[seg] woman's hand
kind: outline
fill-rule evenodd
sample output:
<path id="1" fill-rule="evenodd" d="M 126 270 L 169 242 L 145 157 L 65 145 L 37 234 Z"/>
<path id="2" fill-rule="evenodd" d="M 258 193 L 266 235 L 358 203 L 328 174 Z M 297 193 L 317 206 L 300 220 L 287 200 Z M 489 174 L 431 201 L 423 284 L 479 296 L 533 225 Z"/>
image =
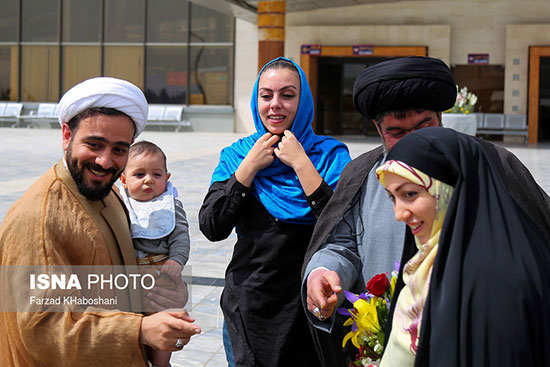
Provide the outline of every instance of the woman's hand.
<path id="1" fill-rule="evenodd" d="M 307 165 L 310 160 L 299 141 L 296 138 L 293 133 L 288 130 L 284 130 L 284 135 L 278 145 L 274 150 L 275 155 L 285 164 L 295 170 L 300 167 Z"/>
<path id="2" fill-rule="evenodd" d="M 255 176 L 258 171 L 272 164 L 275 158 L 273 145 L 281 138 L 277 135 L 274 135 L 268 132 L 259 138 L 243 160 L 235 173 L 236 179 L 242 184 L 247 187 L 251 186 Z"/>
<path id="3" fill-rule="evenodd" d="M 274 151 L 275 155 L 285 164 L 294 169 L 306 196 L 311 195 L 321 184 L 323 180 L 316 169 L 300 143 L 293 134 L 289 130 L 285 130 L 284 136 L 278 146 Z"/>

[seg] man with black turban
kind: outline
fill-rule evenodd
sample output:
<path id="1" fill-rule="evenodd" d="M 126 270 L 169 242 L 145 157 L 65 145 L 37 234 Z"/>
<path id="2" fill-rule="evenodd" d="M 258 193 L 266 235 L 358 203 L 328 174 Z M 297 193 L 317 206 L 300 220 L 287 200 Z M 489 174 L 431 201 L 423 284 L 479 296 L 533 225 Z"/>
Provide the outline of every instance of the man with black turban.
<path id="1" fill-rule="evenodd" d="M 342 289 L 358 293 L 364 292 L 366 283 L 376 274 L 392 271 L 396 262 L 401 261 L 405 231 L 405 225 L 395 220 L 392 204 L 382 186 L 377 181 L 375 170 L 385 161 L 386 155 L 398 141 L 412 131 L 431 126 L 441 126 L 441 112 L 453 107 L 456 97 L 456 82 L 448 67 L 441 60 L 427 57 L 408 57 L 388 60 L 367 68 L 357 76 L 354 87 L 354 104 L 358 111 L 374 123 L 382 139 L 382 146 L 363 154 L 348 164 L 344 170 L 334 193 L 317 222 L 302 270 L 302 299 L 306 308 L 323 366 L 347 366 L 355 351 L 343 352 L 341 345 L 344 332 L 342 326 L 344 318 L 333 311 L 342 301 Z M 480 139 L 482 146 L 492 163 L 492 167 L 503 179 L 509 192 L 515 201 L 533 220 L 545 235 L 550 235 L 550 197 L 539 187 L 526 167 L 511 153 L 503 148 Z"/>

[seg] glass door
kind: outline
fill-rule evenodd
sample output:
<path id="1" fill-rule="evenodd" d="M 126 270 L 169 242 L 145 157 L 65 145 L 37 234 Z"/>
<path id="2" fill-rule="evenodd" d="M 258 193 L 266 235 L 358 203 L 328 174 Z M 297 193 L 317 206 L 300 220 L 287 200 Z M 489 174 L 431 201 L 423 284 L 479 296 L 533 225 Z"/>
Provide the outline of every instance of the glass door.
<path id="1" fill-rule="evenodd" d="M 318 64 L 318 82 L 316 114 L 317 122 L 317 133 L 328 135 L 377 135 L 374 125 L 358 112 L 355 108 L 353 102 L 353 88 L 356 77 L 365 68 L 387 59 L 388 58 L 379 58 L 367 57 L 361 58 L 355 57 L 351 58 L 341 57 L 319 57 Z"/>
<path id="2" fill-rule="evenodd" d="M 538 137 L 539 141 L 550 141 L 550 57 L 540 57 L 540 79 L 539 102 L 539 133 Z"/>

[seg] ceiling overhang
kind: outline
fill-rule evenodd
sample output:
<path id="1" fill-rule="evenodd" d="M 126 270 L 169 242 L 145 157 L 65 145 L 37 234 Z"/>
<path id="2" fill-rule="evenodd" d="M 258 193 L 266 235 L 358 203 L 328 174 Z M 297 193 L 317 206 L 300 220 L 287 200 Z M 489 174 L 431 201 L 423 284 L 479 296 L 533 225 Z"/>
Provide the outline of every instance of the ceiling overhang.
<path id="1" fill-rule="evenodd" d="M 193 3 L 230 15 L 236 18 L 240 18 L 252 23 L 257 23 L 257 8 L 258 4 L 262 0 L 188 0 Z M 286 0 L 286 13 L 331 8 L 337 8 L 364 4 L 387 3 L 392 3 L 413 0 Z"/>
<path id="2" fill-rule="evenodd" d="M 236 0 L 188 0 L 191 2 L 204 7 L 226 14 L 230 15 L 236 18 L 242 19 L 255 24 L 257 23 L 257 14 L 255 6 L 252 6 L 247 3 L 248 2 Z"/>

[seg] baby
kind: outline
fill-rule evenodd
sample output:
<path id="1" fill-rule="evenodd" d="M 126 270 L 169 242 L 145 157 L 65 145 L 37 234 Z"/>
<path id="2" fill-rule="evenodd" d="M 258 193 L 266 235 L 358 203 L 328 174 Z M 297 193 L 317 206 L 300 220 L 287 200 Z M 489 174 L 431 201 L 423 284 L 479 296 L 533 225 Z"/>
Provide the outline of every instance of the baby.
<path id="1" fill-rule="evenodd" d="M 177 199 L 177 191 L 168 180 L 171 175 L 167 172 L 166 157 L 162 150 L 156 145 L 147 141 L 140 141 L 131 146 L 126 167 L 120 178 L 123 188 L 121 195 L 128 209 L 131 222 L 131 232 L 138 265 L 162 265 L 160 272 L 160 277 L 164 282 L 157 281 L 156 284 L 166 288 L 171 288 L 171 281 L 181 276 L 181 272 L 188 259 L 190 250 L 190 242 L 187 219 L 181 201 Z M 167 367 L 171 356 L 171 352 L 151 351 L 152 366 Z"/>

